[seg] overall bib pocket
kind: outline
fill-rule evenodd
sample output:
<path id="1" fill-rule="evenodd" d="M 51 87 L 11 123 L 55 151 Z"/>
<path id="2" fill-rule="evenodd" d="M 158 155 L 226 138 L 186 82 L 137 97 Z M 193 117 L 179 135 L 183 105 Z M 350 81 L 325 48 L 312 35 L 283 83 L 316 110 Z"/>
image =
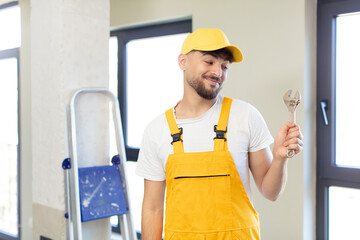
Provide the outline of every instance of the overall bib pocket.
<path id="1" fill-rule="evenodd" d="M 193 175 L 195 176 L 183 175 L 175 176 L 172 181 L 171 193 L 169 194 L 169 198 L 168 207 L 174 211 L 172 216 L 175 218 L 173 222 L 175 222 L 177 226 L 174 228 L 183 229 L 192 229 L 196 231 L 213 231 L 226 228 L 231 226 L 231 195 L 230 174 L 227 172 L 222 174 L 200 175 Z M 188 206 L 188 211 L 184 210 L 184 206 Z"/>

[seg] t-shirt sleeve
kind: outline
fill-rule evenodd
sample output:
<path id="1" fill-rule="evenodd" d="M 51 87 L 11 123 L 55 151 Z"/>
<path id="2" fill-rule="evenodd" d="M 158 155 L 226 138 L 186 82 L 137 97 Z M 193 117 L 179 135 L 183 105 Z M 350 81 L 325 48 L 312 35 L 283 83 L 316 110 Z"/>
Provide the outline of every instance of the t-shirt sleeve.
<path id="1" fill-rule="evenodd" d="M 250 137 L 250 141 L 249 152 L 255 152 L 260 150 L 268 146 L 273 143 L 273 138 L 271 135 L 270 131 L 269 131 L 265 121 L 259 111 L 254 107 L 250 105 L 249 120 Z"/>
<path id="2" fill-rule="evenodd" d="M 162 161 L 157 152 L 159 148 L 156 139 L 153 139 L 155 135 L 150 132 L 154 128 L 148 127 L 144 132 L 144 133 L 140 149 L 136 168 L 135 173 L 139 176 L 145 179 L 155 181 L 161 181 L 165 180 L 165 170 Z"/>

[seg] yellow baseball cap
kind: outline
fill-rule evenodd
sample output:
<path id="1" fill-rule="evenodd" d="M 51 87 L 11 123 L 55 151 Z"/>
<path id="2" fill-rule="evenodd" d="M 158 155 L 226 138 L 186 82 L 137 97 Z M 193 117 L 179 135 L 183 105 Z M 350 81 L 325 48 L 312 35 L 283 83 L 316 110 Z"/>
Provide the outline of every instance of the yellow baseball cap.
<path id="1" fill-rule="evenodd" d="M 244 59 L 242 53 L 238 47 L 231 45 L 228 39 L 224 33 L 219 29 L 204 28 L 200 28 L 195 31 L 187 36 L 183 43 L 181 51 L 182 54 L 187 54 L 193 50 L 206 51 L 213 51 L 224 48 L 228 49 L 232 53 L 233 57 L 233 62 L 240 62 Z"/>

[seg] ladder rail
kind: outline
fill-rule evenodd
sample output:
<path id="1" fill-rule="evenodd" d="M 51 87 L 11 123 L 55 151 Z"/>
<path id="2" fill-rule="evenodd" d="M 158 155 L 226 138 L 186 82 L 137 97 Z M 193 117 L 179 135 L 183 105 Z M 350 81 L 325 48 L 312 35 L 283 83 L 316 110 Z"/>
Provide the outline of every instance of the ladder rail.
<path id="1" fill-rule="evenodd" d="M 107 93 L 114 99 L 113 104 L 114 102 L 115 106 L 113 106 L 113 116 L 116 116 L 114 121 L 115 127 L 115 131 L 117 140 L 116 140 L 118 152 L 120 160 L 119 171 L 120 169 L 120 175 L 122 179 L 123 186 L 126 204 L 128 208 L 128 212 L 125 215 L 126 215 L 126 219 L 127 221 L 124 221 L 124 215 L 123 216 L 123 223 L 125 222 L 129 225 L 126 227 L 123 226 L 124 230 L 126 229 L 130 229 L 129 234 L 129 240 L 136 240 L 137 238 L 133 222 L 130 214 L 132 208 L 131 205 L 129 193 L 129 189 L 126 178 L 125 179 L 126 173 L 126 164 L 125 164 L 127 159 L 126 155 L 125 146 L 123 135 L 123 130 L 121 120 L 121 114 L 119 110 L 119 104 L 115 96 L 110 92 Z M 123 184 L 126 183 L 125 185 Z"/>
<path id="2" fill-rule="evenodd" d="M 128 210 L 126 214 L 119 216 L 120 221 L 119 224 L 124 240 L 135 240 L 137 239 L 131 215 L 131 204 L 129 200 L 129 189 L 126 177 L 126 154 L 120 113 L 118 101 L 114 94 L 110 92 L 107 88 L 96 88 L 93 87 L 89 88 L 82 88 L 76 91 L 71 98 L 70 107 L 70 125 L 69 134 L 71 165 L 70 172 L 66 171 L 67 179 L 65 184 L 67 194 L 70 194 L 71 198 L 68 198 L 66 202 L 68 214 L 68 226 L 67 233 L 70 240 L 75 239 L 82 240 L 81 209 L 79 191 L 78 161 L 77 148 L 76 125 L 76 114 L 75 103 L 78 96 L 84 93 L 101 93 L 108 97 L 112 105 L 112 114 L 115 131 L 116 144 L 120 160 L 119 169 L 126 203 Z M 73 181 L 69 181 L 69 179 L 73 179 Z"/>

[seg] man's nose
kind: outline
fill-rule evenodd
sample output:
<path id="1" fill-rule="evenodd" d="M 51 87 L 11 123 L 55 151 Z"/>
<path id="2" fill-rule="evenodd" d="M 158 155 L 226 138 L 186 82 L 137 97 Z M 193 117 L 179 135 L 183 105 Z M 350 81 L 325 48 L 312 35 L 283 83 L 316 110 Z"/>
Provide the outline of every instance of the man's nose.
<path id="1" fill-rule="evenodd" d="M 220 78 L 222 77 L 223 71 L 221 65 L 222 64 L 214 64 L 213 67 L 212 71 L 215 76 L 216 74 L 216 77 Z"/>

